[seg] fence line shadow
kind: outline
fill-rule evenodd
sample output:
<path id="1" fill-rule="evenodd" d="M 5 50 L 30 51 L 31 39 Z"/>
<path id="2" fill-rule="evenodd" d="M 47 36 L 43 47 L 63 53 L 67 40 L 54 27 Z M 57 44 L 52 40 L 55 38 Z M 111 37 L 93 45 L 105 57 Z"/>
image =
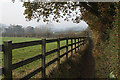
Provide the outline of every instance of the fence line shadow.
<path id="1" fill-rule="evenodd" d="M 95 76 L 95 61 L 93 55 L 92 57 L 92 52 L 94 45 L 93 47 L 93 42 L 91 38 L 88 38 L 88 45 L 87 45 L 85 50 L 81 52 L 78 53 L 81 54 L 82 52 L 80 63 L 80 74 L 81 72 L 80 77 L 83 78 L 94 78 Z"/>
<path id="2" fill-rule="evenodd" d="M 72 56 L 73 57 L 68 59 L 70 60 L 66 61 L 63 61 L 65 62 L 61 63 L 59 71 L 57 68 L 56 70 L 56 68 L 51 71 L 48 77 L 51 78 L 94 78 L 95 76 L 95 61 L 93 55 L 92 57 L 93 42 L 91 38 L 88 38 L 88 42 L 84 50 L 80 51 Z"/>

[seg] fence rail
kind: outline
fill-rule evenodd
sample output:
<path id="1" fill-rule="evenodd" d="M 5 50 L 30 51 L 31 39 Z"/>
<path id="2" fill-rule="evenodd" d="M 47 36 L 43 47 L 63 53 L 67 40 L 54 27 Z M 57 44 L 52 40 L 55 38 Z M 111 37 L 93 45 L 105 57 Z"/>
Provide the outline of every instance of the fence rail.
<path id="1" fill-rule="evenodd" d="M 68 59 L 68 53 L 72 52 L 71 53 L 71 57 L 73 53 L 73 50 L 75 50 L 76 53 L 76 48 L 80 49 L 79 48 L 80 46 L 85 44 L 87 37 L 80 37 L 78 38 L 65 38 L 51 39 L 47 40 L 45 39 L 34 41 L 25 42 L 17 43 L 12 43 L 12 41 L 4 41 L 4 44 L 2 45 L 0 45 L 1 48 L 0 51 L 3 51 L 4 59 L 4 63 L 5 63 L 3 68 L 0 68 L 0 71 L 1 69 L 2 73 L 0 73 L 0 75 L 4 75 L 4 76 L 6 79 L 11 78 L 12 80 L 12 70 L 13 70 L 20 67 L 30 63 L 37 60 L 41 58 L 42 64 L 42 66 L 37 69 L 33 71 L 21 78 L 21 80 L 25 79 L 29 79 L 30 78 L 39 72 L 42 71 L 42 78 L 45 78 L 46 74 L 46 67 L 47 67 L 57 61 L 57 68 L 61 67 L 60 66 L 60 58 L 61 58 L 66 55 L 66 59 Z M 42 54 L 37 55 L 19 62 L 12 64 L 12 50 L 15 49 L 26 47 L 30 46 L 34 46 L 35 45 L 42 45 L 42 49 L 41 49 Z M 57 48 L 50 51 L 46 52 L 46 43 L 51 43 L 53 42 L 57 42 Z M 45 60 L 46 56 L 50 55 L 50 54 L 54 53 L 57 52 L 57 58 L 55 58 L 47 63 L 45 63 Z M 66 40 L 66 45 L 61 47 L 60 46 L 60 41 L 64 41 L 62 40 Z M 61 55 L 60 54 L 60 50 L 66 48 L 66 52 Z M 71 44 L 68 44 L 68 40 L 71 40 Z M 71 48 L 69 51 L 68 48 L 70 45 L 71 47 Z M 73 45 L 75 45 L 74 49 L 73 47 Z M 79 39 L 78 40 L 78 41 L 75 40 Z M 74 39 L 74 44 L 73 42 Z M 78 47 L 77 45 L 78 43 Z M 84 40 L 81 40 L 82 39 Z"/>

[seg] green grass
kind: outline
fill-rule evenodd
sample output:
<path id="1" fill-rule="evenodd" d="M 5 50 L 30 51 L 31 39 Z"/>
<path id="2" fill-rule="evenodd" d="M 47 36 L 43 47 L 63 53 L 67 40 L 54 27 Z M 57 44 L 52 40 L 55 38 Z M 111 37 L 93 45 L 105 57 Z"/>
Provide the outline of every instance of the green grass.
<path id="1" fill-rule="evenodd" d="M 11 40 L 12 42 L 13 43 L 24 42 L 28 41 L 41 40 L 40 38 L 30 38 L 18 37 L 0 37 L 0 40 L 2 40 L 2 42 L 0 42 L 0 44 L 2 44 L 4 40 L 5 41 Z"/>
<path id="2" fill-rule="evenodd" d="M 41 45 L 34 45 L 36 46 L 32 46 L 16 49 L 12 50 L 12 63 L 16 63 L 17 62 L 31 57 L 36 55 L 41 54 Z M 24 75 L 25 75 L 35 69 L 41 66 L 41 61 L 40 59 L 38 60 L 33 62 L 29 64 L 23 66 L 14 70 L 13 71 L 13 76 L 18 78 L 23 76 Z M 3 42 L 3 41 L 12 40 L 12 43 L 16 43 L 29 41 L 42 40 L 39 38 L 30 38 L 16 37 L 4 37 L 2 38 L 0 38 L 1 39 L 2 39 L 2 42 L 0 44 L 4 43 Z M 57 42 L 52 42 L 54 43 L 47 43 L 46 46 L 46 51 L 49 51 L 54 49 L 57 48 Z M 56 53 L 54 53 L 46 57 L 46 62 L 47 62 L 55 58 L 56 57 Z M 60 46 L 62 46 L 66 45 L 66 41 L 65 40 L 60 42 Z M 61 51 L 61 54 L 64 50 L 65 51 L 65 49 Z M 69 43 L 70 45 L 70 41 L 69 39 Z M 2 56 L 1 57 L 2 59 Z"/>

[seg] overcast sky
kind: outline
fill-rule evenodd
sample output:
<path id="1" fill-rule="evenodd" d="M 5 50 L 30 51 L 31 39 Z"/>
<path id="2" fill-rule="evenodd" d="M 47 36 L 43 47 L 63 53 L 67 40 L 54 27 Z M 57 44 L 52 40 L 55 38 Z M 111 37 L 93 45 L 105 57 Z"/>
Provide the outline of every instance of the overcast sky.
<path id="1" fill-rule="evenodd" d="M 33 26 L 34 27 L 39 25 L 46 24 L 41 21 L 37 22 L 36 21 L 36 20 L 29 21 L 27 22 L 24 15 L 23 15 L 25 8 L 21 6 L 23 6 L 23 2 L 21 2 L 18 0 L 16 0 L 15 4 L 14 2 L 13 4 L 11 0 L 0 0 L 0 23 L 9 25 L 10 24 L 17 24 L 22 25 L 26 27 L 27 26 Z M 65 21 L 61 21 L 61 23 L 55 23 L 55 22 L 52 24 L 58 27 L 62 27 L 61 28 L 66 26 L 70 27 L 68 26 L 78 26 L 83 27 L 83 25 L 85 29 L 88 25 L 83 21 L 82 21 L 78 24 L 72 23 L 72 21 L 67 22 Z"/>

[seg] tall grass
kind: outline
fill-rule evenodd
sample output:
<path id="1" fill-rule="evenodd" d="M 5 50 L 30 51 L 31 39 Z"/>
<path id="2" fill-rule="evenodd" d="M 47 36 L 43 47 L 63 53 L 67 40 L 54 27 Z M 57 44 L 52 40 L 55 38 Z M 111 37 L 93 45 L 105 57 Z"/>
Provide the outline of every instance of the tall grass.
<path id="1" fill-rule="evenodd" d="M 118 57 L 118 29 L 119 28 L 115 27 L 113 29 L 108 32 L 110 32 L 110 36 L 108 40 L 105 42 L 101 42 L 100 48 L 99 51 L 101 52 L 96 51 L 99 49 L 95 48 L 93 51 L 93 54 L 95 58 L 96 68 L 96 77 L 99 78 L 110 78 L 110 75 L 112 72 L 113 76 L 114 74 L 116 79 L 118 76 L 118 72 L 117 74 L 118 70 L 118 60 L 119 62 Z M 96 36 L 96 39 L 95 37 L 94 42 L 96 42 L 96 40 L 97 36 L 99 35 L 95 34 L 93 35 Z M 94 43 L 95 47 L 96 47 L 96 46 Z"/>

